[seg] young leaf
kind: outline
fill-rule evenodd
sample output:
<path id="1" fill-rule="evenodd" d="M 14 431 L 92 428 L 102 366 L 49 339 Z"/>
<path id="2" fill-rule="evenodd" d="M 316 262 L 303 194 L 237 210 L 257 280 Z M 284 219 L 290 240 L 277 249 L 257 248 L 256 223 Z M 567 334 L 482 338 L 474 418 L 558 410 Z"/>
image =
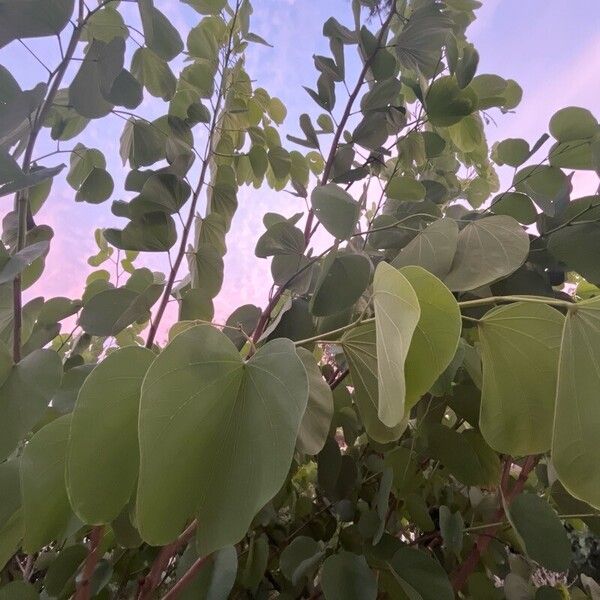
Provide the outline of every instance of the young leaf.
<path id="1" fill-rule="evenodd" d="M 328 232 L 338 239 L 343 240 L 347 239 L 354 232 L 360 213 L 360 206 L 351 196 L 340 187 L 335 184 L 326 184 L 328 185 L 315 187 L 311 196 L 311 203 L 317 217 Z"/>
<path id="2" fill-rule="evenodd" d="M 369 567 L 364 556 L 359 556 L 350 552 L 342 552 L 331 556 L 325 561 L 322 568 L 321 583 L 325 600 L 375 600 L 377 596 L 377 582 L 374 574 Z"/>

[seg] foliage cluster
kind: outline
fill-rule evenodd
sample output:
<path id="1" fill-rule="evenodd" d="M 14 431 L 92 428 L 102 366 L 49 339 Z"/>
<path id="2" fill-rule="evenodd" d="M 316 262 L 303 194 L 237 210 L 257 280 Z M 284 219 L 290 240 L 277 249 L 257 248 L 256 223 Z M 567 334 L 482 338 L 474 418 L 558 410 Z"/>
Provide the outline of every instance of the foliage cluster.
<path id="1" fill-rule="evenodd" d="M 104 0 L 91 8 L 81 0 L 0 0 L 0 47 L 40 37 L 58 40 L 62 58 L 44 82 L 27 91 L 0 65 L 0 196 L 14 197 L 14 208 L 4 216 L 0 252 L 0 599 L 243 598 L 395 600 L 600 598 L 597 574 L 581 554 L 582 542 L 600 532 L 600 475 L 597 446 L 600 435 L 600 195 L 571 198 L 574 171 L 600 172 L 600 126 L 590 111 L 572 106 L 556 112 L 540 140 L 508 139 L 488 148 L 484 128 L 494 111 L 511 112 L 522 98 L 516 81 L 478 72 L 479 54 L 465 35 L 481 3 L 475 0 L 353 1 L 349 27 L 332 17 L 322 27 L 332 53 L 314 57 L 316 84 L 305 89 L 320 115 L 299 115 L 299 135 L 282 140 L 279 130 L 288 113 L 282 102 L 255 84 L 244 63 L 252 44 L 269 44 L 252 30 L 250 0 L 184 0 L 199 16 L 186 38 L 150 0 L 138 0 L 139 23 L 131 25 L 131 3 Z M 125 225 L 96 231 L 97 252 L 81 298 L 22 298 L 41 280 L 54 231 L 40 222 L 54 179 L 65 169 L 76 202 L 99 204 L 113 198 L 115 184 L 102 151 L 81 143 L 90 121 L 111 115 L 123 117 L 120 156 L 129 170 L 123 184 L 129 200 L 113 200 L 111 210 Z M 292 218 L 268 212 L 256 244 L 256 259 L 270 259 L 273 285 L 264 308 L 243 304 L 223 323 L 212 322 L 227 250 L 236 251 L 231 231 L 241 187 L 264 186 L 294 195 L 299 211 Z M 172 268 L 164 275 L 139 265 L 146 253 L 169 253 Z M 168 303 L 176 300 L 179 312 L 165 345 L 157 340 Z M 151 121 L 137 110 L 149 94 L 166 113 Z M 57 142 L 57 152 L 36 159 L 40 135 Z M 512 185 L 501 192 L 497 168 L 514 167 Z M 326 232 L 331 242 L 324 251 L 315 251 L 315 232 Z M 60 154 L 69 154 L 69 167 L 45 165 Z M 346 67 L 351 51 L 359 57 L 359 73 Z"/>

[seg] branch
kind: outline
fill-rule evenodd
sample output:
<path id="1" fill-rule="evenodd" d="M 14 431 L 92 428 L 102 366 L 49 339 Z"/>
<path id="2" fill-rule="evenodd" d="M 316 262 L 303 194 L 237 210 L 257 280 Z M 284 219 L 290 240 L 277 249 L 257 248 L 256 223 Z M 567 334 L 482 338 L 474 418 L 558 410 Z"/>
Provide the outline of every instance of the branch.
<path id="1" fill-rule="evenodd" d="M 194 520 L 186 529 L 174 542 L 163 547 L 154 561 L 148 574 L 144 579 L 140 586 L 138 596 L 138 600 L 147 600 L 160 583 L 164 572 L 173 556 L 180 550 L 187 545 L 194 535 L 198 525 Z"/>
<path id="2" fill-rule="evenodd" d="M 460 592 L 464 587 L 470 575 L 474 572 L 482 556 L 503 523 L 497 523 L 505 514 L 503 504 L 508 508 L 514 499 L 522 492 L 530 473 L 537 464 L 539 460 L 540 456 L 529 456 L 525 461 L 520 474 L 512 489 L 508 491 L 508 483 L 512 459 L 507 458 L 504 466 L 501 483 L 499 491 L 500 499 L 500 505 L 494 516 L 494 522 L 487 527 L 483 532 L 478 535 L 474 545 L 467 559 L 462 563 L 452 579 L 452 583 L 455 593 Z M 502 501 L 502 496 L 504 499 L 504 503 Z"/>
<path id="3" fill-rule="evenodd" d="M 388 28 L 396 12 L 394 3 L 386 20 L 383 24 L 377 39 L 377 47 L 373 54 L 367 58 L 364 63 L 355 87 L 350 95 L 344 112 L 340 120 L 336 130 L 322 176 L 320 186 L 327 184 L 331 173 L 338 145 L 348 120 L 351 114 L 353 105 L 361 90 L 368 72 L 380 48 L 382 42 L 387 33 Z M 305 242 L 307 245 L 311 238 L 314 216 L 314 212 L 311 207 L 309 211 L 304 233 L 305 237 Z"/>
<path id="4" fill-rule="evenodd" d="M 192 581 L 198 573 L 211 558 L 211 554 L 207 556 L 197 559 L 193 564 L 169 591 L 163 596 L 162 600 L 175 600 L 181 593 Z"/>
<path id="5" fill-rule="evenodd" d="M 78 582 L 74 600 L 89 600 L 91 596 L 91 580 L 100 557 L 99 550 L 104 528 L 103 526 L 97 526 L 92 529 L 90 537 L 90 548 L 83 569 L 82 577 Z"/>
<path id="6" fill-rule="evenodd" d="M 46 97 L 34 119 L 23 159 L 22 170 L 26 175 L 30 170 L 33 153 L 37 138 L 58 91 L 70 62 L 74 54 L 86 21 L 84 17 L 84 0 L 79 0 L 78 7 L 78 24 L 74 29 L 64 57 L 55 72 L 50 78 L 52 82 Z M 16 364 L 21 358 L 22 312 L 22 292 L 21 277 L 19 274 L 13 281 L 13 359 Z M 24 246 L 27 232 L 27 218 L 29 210 L 28 191 L 26 188 L 15 195 L 15 209 L 17 213 L 18 221 L 17 239 L 15 252 L 22 250 Z"/>
<path id="7" fill-rule="evenodd" d="M 155 317 L 150 328 L 146 344 L 146 348 L 151 348 L 154 343 L 159 326 L 169 301 L 176 277 L 186 252 L 186 247 L 195 216 L 197 203 L 205 182 L 205 178 L 213 148 L 213 142 L 222 101 L 225 95 L 225 86 L 226 72 L 231 54 L 233 50 L 232 44 L 235 26 L 239 10 L 240 2 L 238 1 L 233 17 L 229 35 L 227 48 L 223 63 L 223 74 L 221 79 L 205 150 L 203 162 L 198 183 L 193 195 L 187 219 L 183 229 L 182 236 L 178 252 L 172 268 Z"/>

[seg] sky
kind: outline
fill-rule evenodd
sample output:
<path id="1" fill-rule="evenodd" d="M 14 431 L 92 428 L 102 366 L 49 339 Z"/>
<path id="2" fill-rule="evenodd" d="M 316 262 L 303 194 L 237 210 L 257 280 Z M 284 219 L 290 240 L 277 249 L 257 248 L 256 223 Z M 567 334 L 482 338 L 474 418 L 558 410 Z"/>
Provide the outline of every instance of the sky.
<path id="1" fill-rule="evenodd" d="M 486 128 L 489 142 L 512 137 L 523 137 L 533 144 L 547 128 L 548 120 L 557 109 L 570 105 L 581 106 L 600 116 L 600 0 L 484 0 L 477 20 L 466 33 L 480 53 L 479 73 L 492 73 L 517 80 L 524 89 L 523 101 L 513 114 L 492 113 L 495 121 Z M 282 133 L 298 133 L 297 116 L 307 111 L 316 117 L 320 112 L 302 89 L 302 85 L 313 86 L 316 79 L 312 58 L 313 54 L 329 54 L 327 41 L 322 35 L 322 24 L 330 15 L 349 25 L 352 19 L 350 0 L 254 0 L 251 30 L 269 41 L 275 48 L 251 45 L 246 68 L 255 82 L 286 103 L 288 114 Z M 110 201 L 98 206 L 75 203 L 72 190 L 59 175 L 37 221 L 54 227 L 55 235 L 43 278 L 36 288 L 34 295 L 79 297 L 91 268 L 85 260 L 96 251 L 92 232 L 98 227 L 121 225 L 110 211 Z M 237 306 L 247 303 L 265 306 L 271 279 L 268 260 L 254 257 L 254 244 L 264 230 L 261 216 L 269 210 L 289 216 L 304 209 L 304 202 L 285 193 L 276 193 L 265 189 L 241 188 L 238 199 L 240 205 L 228 237 L 229 252 L 225 260 L 225 282 L 216 303 L 216 320 L 224 320 Z M 100 148 L 106 154 L 109 170 L 116 180 L 114 199 L 130 199 L 128 193 L 123 193 L 122 181 L 126 171 L 120 161 L 118 150 L 123 121 L 113 116 L 91 123 L 79 139 L 87 146 Z M 20 44 L 14 42 L 0 51 L 0 63 L 10 69 L 23 87 L 28 88 L 45 79 L 45 70 Z M 182 34 L 198 21 L 199 16 L 189 7 L 174 0 L 155 0 L 155 5 L 168 15 Z M 29 40 L 30 47 L 51 67 L 59 60 L 55 40 Z M 594 192 L 598 184 L 597 175 L 589 173 L 577 178 L 573 198 Z M 145 255 L 138 265 L 166 271 L 168 263 L 163 256 Z M 148 97 L 136 112 L 143 114 L 162 115 L 160 103 Z M 42 138 L 35 155 L 41 156 L 55 147 Z M 123 4 L 127 22 L 138 22 L 134 7 Z M 43 165 L 50 166 L 68 160 L 68 154 L 51 157 Z M 357 65 L 356 59 L 347 51 L 349 70 Z M 510 180 L 510 173 L 500 170 L 502 182 Z M 74 144 L 66 141 L 61 148 L 70 149 Z M 6 198 L 3 214 L 12 203 Z M 340 89 L 338 105 L 343 105 L 343 95 Z"/>

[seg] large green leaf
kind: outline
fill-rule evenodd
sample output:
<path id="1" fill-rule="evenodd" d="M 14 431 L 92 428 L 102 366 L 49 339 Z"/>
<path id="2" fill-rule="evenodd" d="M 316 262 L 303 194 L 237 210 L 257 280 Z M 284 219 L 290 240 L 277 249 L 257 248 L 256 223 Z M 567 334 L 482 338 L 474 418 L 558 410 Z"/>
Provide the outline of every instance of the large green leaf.
<path id="1" fill-rule="evenodd" d="M 62 367 L 60 358 L 56 352 L 49 350 L 35 350 L 11 369 L 0 390 L 0 459 L 6 458 L 29 431 L 40 421 L 47 409 L 49 402 L 60 385 L 62 374 Z"/>
<path id="2" fill-rule="evenodd" d="M 345 240 L 353 233 L 359 218 L 360 210 L 360 206 L 352 196 L 342 188 L 335 184 L 326 184 L 328 185 L 315 187 L 312 193 L 311 198 L 312 207 L 317 217 L 328 232 L 338 239 Z"/>
<path id="3" fill-rule="evenodd" d="M 574 222 L 548 235 L 548 250 L 566 269 L 575 271 L 590 282 L 596 284 L 600 284 L 600 263 L 597 259 L 598 248 L 600 247 L 600 222 L 596 221 L 580 223 Z"/>
<path id="4" fill-rule="evenodd" d="M 321 578 L 321 584 L 325 600 L 375 600 L 377 596 L 377 581 L 375 575 L 368 566 L 364 556 L 359 556 L 350 552 L 342 552 L 329 557 L 323 564 Z"/>
<path id="5" fill-rule="evenodd" d="M 408 547 L 403 547 L 396 552 L 387 564 L 387 570 L 382 572 L 382 585 L 388 592 L 391 598 L 406 598 L 410 600 L 454 600 L 454 594 L 448 577 L 442 566 L 435 559 L 424 553 Z"/>
<path id="6" fill-rule="evenodd" d="M 575 497 L 595 507 L 600 507 L 600 473 L 597 468 L 597 443 L 600 424 L 600 407 L 597 400 L 600 379 L 600 296 L 580 303 L 567 313 L 560 352 L 552 445 L 552 460 L 562 484 Z"/>
<path id="7" fill-rule="evenodd" d="M 524 263 L 529 251 L 529 238 L 526 232 L 514 218 L 502 215 L 495 215 L 470 222 L 459 232 L 457 248 L 451 269 L 444 279 L 444 283 L 453 291 L 467 291 L 486 285 L 513 273 Z"/>
<path id="8" fill-rule="evenodd" d="M 421 396 L 427 392 L 448 366 L 456 354 L 462 326 L 461 316 L 458 304 L 449 289 L 435 276 L 418 266 L 401 267 L 400 272 L 407 279 L 417 295 L 420 308 L 420 317 L 412 338 L 405 365 L 406 387 L 406 400 L 405 410 L 408 410 L 417 403 Z"/>
<path id="9" fill-rule="evenodd" d="M 156 354 L 144 348 L 131 346 L 113 352 L 91 372 L 80 389 L 72 418 L 67 456 L 66 475 L 69 498 L 75 512 L 84 522 L 92 524 L 104 524 L 116 519 L 130 498 L 137 480 L 139 461 L 137 430 L 139 400 L 142 380 Z"/>
<path id="10" fill-rule="evenodd" d="M 404 373 L 405 363 L 411 342 L 421 314 L 418 298 L 408 279 L 388 263 L 381 262 L 375 272 L 373 287 L 373 298 L 375 313 L 378 366 L 378 415 L 383 424 L 389 427 L 395 427 L 400 424 L 404 416 L 406 395 L 406 382 Z"/>
<path id="11" fill-rule="evenodd" d="M 568 569 L 572 558 L 570 542 L 566 530 L 554 511 L 545 499 L 530 493 L 526 493 L 518 495 L 508 509 L 508 517 L 524 549 L 529 557 L 550 571 L 563 572 Z"/>
<path id="12" fill-rule="evenodd" d="M 378 374 L 376 332 L 374 323 L 369 323 L 353 328 L 344 334 L 341 341 L 349 365 L 354 391 L 354 399 L 358 407 L 362 422 L 369 437 L 380 443 L 385 443 L 399 439 L 406 428 L 407 422 L 406 418 L 397 426 L 390 428 L 386 427 L 380 420 L 378 416 L 378 389 L 379 385 Z"/>
<path id="13" fill-rule="evenodd" d="M 307 373 L 309 388 L 308 404 L 302 420 L 298 434 L 297 447 L 301 452 L 311 455 L 317 455 L 323 447 L 327 438 L 331 424 L 334 409 L 332 392 L 324 378 L 313 354 L 305 348 L 299 347 L 297 351 Z"/>
<path id="14" fill-rule="evenodd" d="M 63 537 L 74 517 L 68 499 L 64 474 L 71 415 L 64 415 L 46 425 L 35 434 L 26 446 L 21 457 L 21 486 L 23 498 L 23 509 L 24 527 L 23 550 L 29 553 L 36 552 L 52 541 Z"/>
<path id="15" fill-rule="evenodd" d="M 0 20 L 3 24 L 0 28 L 0 48 L 14 40 L 21 38 L 31 38 L 58 35 L 69 22 L 73 12 L 75 0 L 20 0 L 16 2 L 1 2 L 0 7 Z"/>
<path id="16" fill-rule="evenodd" d="M 410 265 L 416 265 L 424 268 L 438 277 L 442 278 L 446 276 L 450 270 L 457 247 L 459 230 L 455 221 L 451 219 L 440 219 L 432 223 L 409 242 L 392 261 L 392 265 L 398 268 Z"/>
<path id="17" fill-rule="evenodd" d="M 132 57 L 131 72 L 135 77 L 148 91 L 153 96 L 168 101 L 174 96 L 176 88 L 177 81 L 168 64 L 149 48 L 138 48 Z"/>
<path id="18" fill-rule="evenodd" d="M 137 503 L 137 518 L 142 537 L 151 544 L 164 544 L 173 540 L 195 514 L 199 522 L 199 552 L 203 555 L 241 540 L 254 516 L 279 490 L 289 469 L 300 423 L 307 405 L 308 385 L 306 372 L 290 340 L 280 339 L 267 343 L 245 364 L 240 357 L 237 349 L 225 335 L 208 325 L 200 325 L 178 334 L 151 365 L 142 387 L 139 427 L 141 461 Z"/>
<path id="19" fill-rule="evenodd" d="M 0 600 L 38 600 L 39 597 L 38 593 L 33 585 L 27 582 L 21 580 L 17 580 L 9 583 L 1 588 L 0 589 Z"/>
<path id="20" fill-rule="evenodd" d="M 559 350 L 564 318 L 556 309 L 543 304 L 516 303 L 492 309 L 479 321 L 479 336 L 481 343 L 483 366 L 483 379 L 480 428 L 488 443 L 499 452 L 518 456 L 541 453 L 549 450 L 551 443 Z"/>
<path id="21" fill-rule="evenodd" d="M 532 165 L 523 168 L 514 175 L 513 182 L 516 191 L 528 195 L 539 208 L 547 215 L 554 216 L 562 211 L 568 202 L 572 187 L 571 180 L 558 167 L 543 165 Z"/>

